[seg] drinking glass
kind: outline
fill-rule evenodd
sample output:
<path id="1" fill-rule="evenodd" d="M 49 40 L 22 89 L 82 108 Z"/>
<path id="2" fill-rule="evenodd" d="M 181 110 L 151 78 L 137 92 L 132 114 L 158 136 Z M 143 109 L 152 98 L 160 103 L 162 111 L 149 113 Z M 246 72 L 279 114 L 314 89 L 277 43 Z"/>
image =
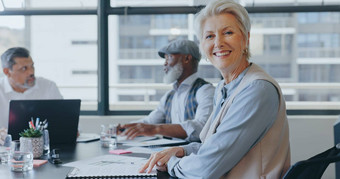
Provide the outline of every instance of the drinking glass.
<path id="1" fill-rule="evenodd" d="M 11 145 L 12 138 L 10 134 L 9 133 L 6 137 L 3 145 L 0 145 L 0 163 L 8 163 L 10 157 L 10 153 Z"/>
<path id="2" fill-rule="evenodd" d="M 20 143 L 19 139 L 15 141 L 13 141 L 12 146 L 12 150 L 10 156 L 10 162 L 9 162 L 11 170 L 17 172 L 21 172 L 31 170 L 33 167 L 33 163 L 32 142 L 29 140 L 24 141 L 26 142 Z"/>
<path id="3" fill-rule="evenodd" d="M 0 147 L 0 163 L 7 163 L 9 160 L 9 153 L 8 148 L 2 145 Z"/>
<path id="4" fill-rule="evenodd" d="M 118 125 L 116 124 L 111 124 L 110 123 L 109 128 L 111 135 L 111 139 L 109 147 L 112 149 L 116 149 L 118 146 L 118 134 L 117 136 Z M 115 139 L 112 139 L 113 138 Z"/>
<path id="5" fill-rule="evenodd" d="M 117 148 L 118 141 L 117 140 L 117 126 L 119 125 L 113 124 L 115 125 L 110 124 L 107 129 L 104 125 L 101 125 L 102 131 L 100 137 L 100 139 L 102 147 L 108 148 L 112 149 Z"/>

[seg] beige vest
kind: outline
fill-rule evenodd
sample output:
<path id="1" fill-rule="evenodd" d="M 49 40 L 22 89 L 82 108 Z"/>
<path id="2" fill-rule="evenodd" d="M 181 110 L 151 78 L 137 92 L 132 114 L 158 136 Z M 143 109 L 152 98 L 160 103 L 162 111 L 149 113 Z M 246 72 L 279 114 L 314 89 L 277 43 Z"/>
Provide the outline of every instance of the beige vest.
<path id="1" fill-rule="evenodd" d="M 267 74 L 256 64 L 252 64 L 240 83 L 233 93 L 221 108 L 214 121 L 213 120 L 211 115 L 203 129 L 200 135 L 201 140 L 204 144 L 205 140 L 215 133 L 221 121 L 228 110 L 235 96 L 245 87 L 254 80 L 262 79 L 271 82 L 276 88 L 279 94 L 280 100 L 278 115 L 276 120 L 271 128 L 267 132 L 263 138 L 254 146 L 243 157 L 230 172 L 220 178 L 235 179 L 255 179 L 259 178 L 276 179 L 282 178 L 283 176 L 290 166 L 290 154 L 289 131 L 286 113 L 285 101 L 279 86 L 276 81 Z M 219 95 L 217 101 L 221 98 Z M 214 114 L 215 110 L 211 113 Z M 221 85 L 221 89 L 224 85 Z"/>

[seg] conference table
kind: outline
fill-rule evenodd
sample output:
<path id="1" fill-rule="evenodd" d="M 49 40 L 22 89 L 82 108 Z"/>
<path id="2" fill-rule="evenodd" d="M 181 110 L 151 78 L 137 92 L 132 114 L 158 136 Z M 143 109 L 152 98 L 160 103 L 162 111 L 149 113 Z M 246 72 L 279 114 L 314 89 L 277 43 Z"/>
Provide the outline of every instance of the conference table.
<path id="1" fill-rule="evenodd" d="M 60 152 L 59 153 L 60 158 L 63 163 L 61 164 L 53 164 L 49 162 L 39 167 L 33 168 L 33 170 L 25 172 L 15 172 L 11 171 L 8 164 L 0 164 L 0 178 L 3 179 L 24 179 L 22 178 L 29 179 L 62 179 L 66 178 L 67 174 L 72 170 L 72 167 L 67 167 L 63 166 L 63 164 L 80 160 L 82 160 L 109 154 L 109 148 L 105 148 L 101 147 L 100 141 L 92 141 L 94 142 L 82 143 L 78 143 L 74 146 L 58 146 Z M 174 178 L 169 176 L 167 172 L 161 172 L 157 171 L 157 177 L 150 177 L 152 178 L 165 179 Z M 148 158 L 151 154 L 141 153 L 131 153 L 129 154 L 122 154 L 125 156 L 141 157 Z M 118 148 L 124 148 L 124 146 L 118 146 Z"/>

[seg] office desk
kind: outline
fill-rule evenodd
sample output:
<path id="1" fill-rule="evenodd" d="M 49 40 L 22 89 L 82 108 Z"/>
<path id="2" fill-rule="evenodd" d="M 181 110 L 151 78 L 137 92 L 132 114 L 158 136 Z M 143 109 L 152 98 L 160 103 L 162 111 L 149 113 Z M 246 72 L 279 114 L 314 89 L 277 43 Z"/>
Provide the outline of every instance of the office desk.
<path id="1" fill-rule="evenodd" d="M 45 164 L 30 171 L 24 172 L 11 172 L 9 165 L 5 164 L 0 164 L 0 179 L 20 179 L 24 178 L 31 179 L 64 179 L 68 173 L 72 168 L 70 167 L 64 167 L 61 165 L 54 165 L 49 162 Z M 102 148 L 99 141 L 94 142 L 84 143 L 78 143 L 73 147 L 69 147 L 61 146 L 60 153 L 60 157 L 64 164 L 70 162 L 86 159 L 99 156 L 99 155 L 103 155 L 108 154 L 109 148 Z M 124 156 L 144 157 L 147 158 L 149 157 L 149 154 L 137 153 L 133 153 L 129 154 L 124 154 Z M 165 172 L 158 172 L 157 177 L 153 178 L 167 179 L 172 178 Z"/>

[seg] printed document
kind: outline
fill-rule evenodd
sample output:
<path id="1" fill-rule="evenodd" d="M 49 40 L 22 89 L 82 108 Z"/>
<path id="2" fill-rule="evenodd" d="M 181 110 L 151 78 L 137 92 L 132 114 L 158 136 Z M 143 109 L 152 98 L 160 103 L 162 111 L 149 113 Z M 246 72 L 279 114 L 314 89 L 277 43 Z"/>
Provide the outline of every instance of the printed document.
<path id="1" fill-rule="evenodd" d="M 138 157 L 133 157 L 114 155 L 105 155 L 97 157 L 91 159 L 78 161 L 65 164 L 62 166 L 75 167 L 68 175 L 69 178 L 76 177 L 88 177 L 109 176 L 156 176 L 156 169 L 153 169 L 150 174 L 144 173 L 138 173 L 139 169 L 147 162 L 147 159 Z"/>

